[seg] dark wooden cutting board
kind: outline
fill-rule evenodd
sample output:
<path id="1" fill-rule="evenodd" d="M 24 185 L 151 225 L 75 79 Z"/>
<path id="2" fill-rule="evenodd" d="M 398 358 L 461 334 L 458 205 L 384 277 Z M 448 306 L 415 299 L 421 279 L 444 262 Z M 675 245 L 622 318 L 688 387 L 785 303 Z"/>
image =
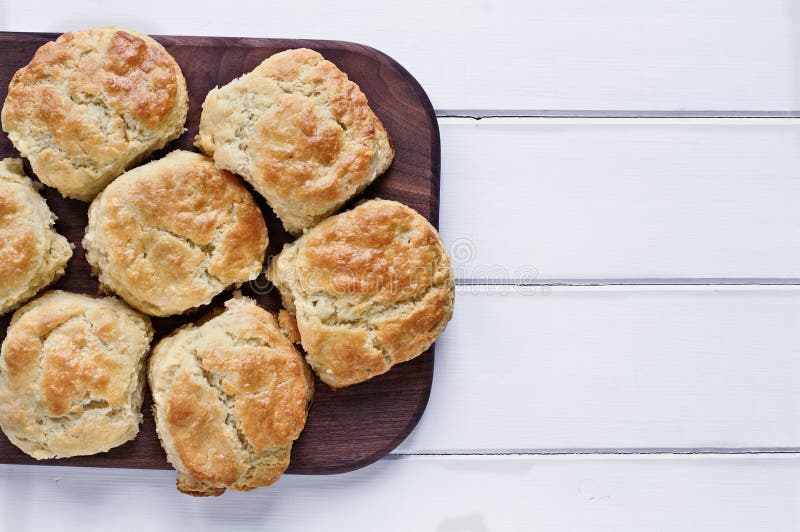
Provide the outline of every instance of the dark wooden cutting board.
<path id="1" fill-rule="evenodd" d="M 351 203 L 365 197 L 393 199 L 415 208 L 435 226 L 438 222 L 440 154 L 438 125 L 428 97 L 413 77 L 390 57 L 369 47 L 341 41 L 155 36 L 176 59 L 186 77 L 190 99 L 186 133 L 152 158 L 178 148 L 194 150 L 192 142 L 198 128 L 201 105 L 209 90 L 249 71 L 272 54 L 290 48 L 307 47 L 318 51 L 344 71 L 360 86 L 394 141 L 396 156 L 388 172 Z M 424 411 L 432 383 L 434 352 L 433 346 L 425 354 L 367 382 L 333 392 L 317 379 L 315 396 L 305 430 L 294 446 L 289 473 L 326 474 L 353 470 L 379 459 L 399 444 L 415 426 Z M 144 407 L 144 422 L 136 439 L 105 454 L 57 460 L 35 461 L 14 447 L 4 436 L 0 436 L 0 463 L 20 463 L 132 468 L 170 468 L 156 436 L 148 392 Z M 88 203 L 63 199 L 54 189 L 45 188 L 43 193 L 58 218 L 56 229 L 76 245 L 65 275 L 54 287 L 69 291 L 95 294 L 99 292 L 80 244 L 86 224 Z M 57 34 L 0 33 L 0 98 L 5 98 L 9 81 L 16 70 L 26 64 L 40 45 L 56 38 Z M 279 296 L 262 276 L 241 290 L 269 309 L 279 309 Z M 270 235 L 269 256 L 279 252 L 283 244 L 291 240 L 269 207 L 255 193 L 265 215 Z M 153 320 L 159 338 L 208 311 L 208 307 L 193 315 Z M 0 133 L 0 157 L 19 156 L 4 133 Z M 4 339 L 10 316 L 0 317 L 0 340 Z M 211 306 L 218 305 L 231 295 L 225 292 Z"/>

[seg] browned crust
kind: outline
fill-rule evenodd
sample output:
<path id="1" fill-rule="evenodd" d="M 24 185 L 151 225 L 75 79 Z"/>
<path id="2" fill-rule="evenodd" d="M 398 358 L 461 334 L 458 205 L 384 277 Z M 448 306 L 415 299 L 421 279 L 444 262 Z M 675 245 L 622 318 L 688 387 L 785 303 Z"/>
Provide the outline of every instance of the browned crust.
<path id="1" fill-rule="evenodd" d="M 389 167 L 394 154 L 389 136 L 359 87 L 331 62 L 310 49 L 295 49 L 274 54 L 251 72 L 221 88 L 212 90 L 204 102 L 199 134 L 196 139 L 197 147 L 213 157 L 217 166 L 242 175 L 266 198 L 289 232 L 296 234 L 331 214 Z"/>
<path id="2" fill-rule="evenodd" d="M 0 426 L 13 443 L 35 458 L 54 458 L 98 453 L 124 443 L 136 435 L 141 417 L 144 360 L 153 334 L 149 320 L 114 298 L 99 299 L 53 290 L 23 307 L 15 314 L 0 352 Z"/>
<path id="3" fill-rule="evenodd" d="M 0 280 L 0 315 L 10 311 L 59 278 L 64 272 L 66 265 L 72 254 L 72 248 L 66 238 L 56 232 L 53 226 L 56 218 L 36 189 L 32 180 L 24 174 L 22 160 L 8 158 L 0 161 Z"/>
<path id="4" fill-rule="evenodd" d="M 101 283 L 141 311 L 158 316 L 177 314 L 208 303 L 226 288 L 254 279 L 260 274 L 268 241 L 267 229 L 260 210 L 245 185 L 229 172 L 216 169 L 210 159 L 200 154 L 180 150 L 126 173 L 109 186 L 91 205 L 87 232 L 83 242 L 89 262 L 99 275 Z"/>
<path id="5" fill-rule="evenodd" d="M 295 344 L 300 344 L 300 336 L 296 318 L 290 313 L 284 309 L 281 309 L 278 314 L 278 320 L 279 326 L 286 337 L 290 339 Z"/>
<path id="6" fill-rule="evenodd" d="M 274 483 L 288 466 L 291 447 L 304 426 L 313 391 L 311 372 L 294 346 L 280 331 L 275 317 L 256 305 L 255 301 L 238 296 L 227 302 L 225 311 L 196 327 L 183 328 L 160 342 L 154 349 L 150 364 L 150 378 L 157 429 L 169 460 L 179 472 L 178 490 L 194 495 L 218 495 L 227 488 L 244 491 Z"/>
<path id="7" fill-rule="evenodd" d="M 411 208 L 393 201 L 370 200 L 351 210 L 326 220 L 286 247 L 271 263 L 267 277 L 280 289 L 285 306 L 296 315 L 301 341 L 312 367 L 323 381 L 336 388 L 360 382 L 387 371 L 395 364 L 416 357 L 427 349 L 444 329 L 452 314 L 454 299 L 454 283 L 449 258 L 437 232 L 424 218 Z"/>
<path id="8" fill-rule="evenodd" d="M 178 65 L 161 45 L 146 35 L 113 27 L 106 27 L 65 34 L 42 46 L 27 65 L 16 72 L 10 83 L 2 114 L 2 126 L 17 149 L 29 160 L 34 171 L 43 183 L 56 187 L 65 196 L 88 201 L 113 179 L 150 152 L 159 149 L 182 133 L 188 110 L 188 96 L 185 80 Z"/>

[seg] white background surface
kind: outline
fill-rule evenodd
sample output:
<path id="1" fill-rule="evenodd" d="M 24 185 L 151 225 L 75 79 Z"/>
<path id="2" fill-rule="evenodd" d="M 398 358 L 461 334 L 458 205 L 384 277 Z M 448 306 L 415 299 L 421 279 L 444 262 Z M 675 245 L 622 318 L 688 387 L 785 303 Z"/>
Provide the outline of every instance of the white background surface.
<path id="1" fill-rule="evenodd" d="M 521 530 L 800 531 L 800 122 L 800 5 L 792 0 L 665 0 L 395 1 L 217 2 L 0 0 L 0 30 L 55 32 L 113 23 L 156 34 L 208 35 L 345 39 L 375 46 L 400 61 L 425 86 L 439 115 L 442 139 L 442 234 L 452 251 L 460 284 L 455 317 L 438 344 L 435 382 L 428 409 L 416 431 L 389 457 L 355 473 L 322 477 L 286 476 L 271 488 L 199 501 L 174 492 L 174 472 L 0 466 L 0 530 L 168 530 L 517 531 Z"/>

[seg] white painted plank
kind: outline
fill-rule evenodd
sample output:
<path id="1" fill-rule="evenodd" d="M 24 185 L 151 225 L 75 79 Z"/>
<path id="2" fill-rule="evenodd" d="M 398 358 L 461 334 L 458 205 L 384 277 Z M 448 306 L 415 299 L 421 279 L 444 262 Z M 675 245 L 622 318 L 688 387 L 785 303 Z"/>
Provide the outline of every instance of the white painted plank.
<path id="1" fill-rule="evenodd" d="M 494 286 L 459 290 L 454 318 L 438 342 L 433 389 L 426 412 L 417 428 L 396 451 L 401 453 L 482 452 L 530 450 L 800 447 L 800 287 L 522 287 Z"/>
<path id="2" fill-rule="evenodd" d="M 74 469 L 70 468 L 0 466 L 0 527 L 16 532 L 75 529 L 85 531 L 278 530 L 282 532 L 318 530 L 402 532 L 425 531 L 502 532 L 535 531 L 686 531 L 721 532 L 796 531 L 800 525 L 800 457 L 796 455 L 754 455 L 746 456 L 421 457 L 386 460 L 350 474 L 325 477 L 286 476 L 273 487 L 244 494 L 230 493 L 216 499 L 196 499 L 175 493 L 173 472 Z"/>
<path id="3" fill-rule="evenodd" d="M 443 164 L 440 228 L 456 262 L 458 278 L 619 279 L 642 278 L 800 278 L 800 120 L 794 119 L 440 119 Z"/>
<path id="4" fill-rule="evenodd" d="M 517 109 L 800 110 L 800 66 L 798 62 L 800 10 L 795 2 L 783 0 L 649 0 L 540 0 L 521 2 L 391 0 L 367 5 L 355 0 L 332 2 L 321 0 L 275 4 L 258 0 L 242 0 L 232 9 L 221 9 L 218 2 L 191 0 L 94 1 L 71 5 L 67 10 L 57 0 L 30 0 L 0 3 L 0 30 L 60 31 L 110 23 L 133 27 L 149 33 L 344 39 L 370 44 L 393 56 L 421 81 L 438 109 Z"/>

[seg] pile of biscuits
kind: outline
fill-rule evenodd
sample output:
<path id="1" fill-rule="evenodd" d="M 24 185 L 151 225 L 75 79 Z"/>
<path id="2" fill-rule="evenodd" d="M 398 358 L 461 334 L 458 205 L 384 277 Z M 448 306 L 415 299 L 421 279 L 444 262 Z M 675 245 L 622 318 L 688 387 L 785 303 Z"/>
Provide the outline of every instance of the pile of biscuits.
<path id="1" fill-rule="evenodd" d="M 37 295 L 63 275 L 73 248 L 54 228 L 55 218 L 19 159 L 4 159 L 0 165 L 0 312 L 15 311 L 0 352 L 0 427 L 13 444 L 36 459 L 104 453 L 138 434 L 146 379 L 152 394 L 157 432 L 169 460 L 178 472 L 178 490 L 194 495 L 217 495 L 228 489 L 247 490 L 273 483 L 288 467 L 291 448 L 304 427 L 314 391 L 313 372 L 333 389 L 363 382 L 423 353 L 444 329 L 453 312 L 454 284 L 449 258 L 437 231 L 416 211 L 396 201 L 370 200 L 337 215 L 345 203 L 388 169 L 394 156 L 391 139 L 359 87 L 332 63 L 309 49 L 286 50 L 271 56 L 252 71 L 206 95 L 195 145 L 202 153 L 177 150 L 149 163 L 146 158 L 183 133 L 190 100 L 180 66 L 156 40 L 133 31 L 108 27 L 65 34 L 42 47 L 12 78 L 2 110 L 2 128 L 41 182 L 69 198 L 91 202 L 82 246 L 105 295 L 96 297 L 53 290 Z M 296 240 L 270 261 L 266 276 L 279 290 L 285 309 L 274 315 L 238 292 L 198 322 L 184 326 L 151 346 L 154 335 L 149 316 L 179 315 L 208 305 L 214 297 L 254 279 L 263 271 L 269 236 L 262 212 L 242 179 L 263 197 Z"/>

